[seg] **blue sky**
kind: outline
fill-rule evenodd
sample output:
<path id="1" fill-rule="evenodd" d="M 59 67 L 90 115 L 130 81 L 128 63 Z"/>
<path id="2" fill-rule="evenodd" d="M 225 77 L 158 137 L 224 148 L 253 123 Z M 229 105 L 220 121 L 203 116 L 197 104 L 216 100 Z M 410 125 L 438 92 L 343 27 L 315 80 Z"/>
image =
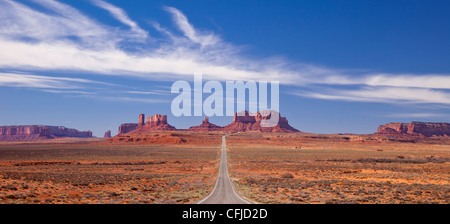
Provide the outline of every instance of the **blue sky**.
<path id="1" fill-rule="evenodd" d="M 193 81 L 193 73 L 202 73 L 205 80 L 280 81 L 280 113 L 287 117 L 291 125 L 302 131 L 320 133 L 374 133 L 379 124 L 395 121 L 401 122 L 424 121 L 449 122 L 450 106 L 450 2 L 444 1 L 208 1 L 120 1 L 90 0 L 70 1 L 38 0 L 22 1 L 0 0 L 0 125 L 17 125 L 36 124 L 59 125 L 85 130 L 92 130 L 99 137 L 108 129 L 115 134 L 120 123 L 137 122 L 138 114 L 168 114 L 170 123 L 180 129 L 201 123 L 202 117 L 174 117 L 171 113 L 171 102 L 176 95 L 170 93 L 171 84 L 177 80 Z M 210 121 L 219 125 L 231 123 L 232 117 L 211 117 Z"/>

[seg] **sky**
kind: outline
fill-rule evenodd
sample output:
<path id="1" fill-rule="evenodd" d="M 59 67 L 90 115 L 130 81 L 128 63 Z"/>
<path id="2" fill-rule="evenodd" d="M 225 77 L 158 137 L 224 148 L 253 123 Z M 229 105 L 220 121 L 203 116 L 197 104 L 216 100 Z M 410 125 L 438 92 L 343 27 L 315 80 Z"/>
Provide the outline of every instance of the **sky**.
<path id="1" fill-rule="evenodd" d="M 188 1 L 174 0 L 170 1 L 66 0 L 27 0 L 22 1 L 0 0 L 0 125 L 24 125 L 39 124 L 64 126 L 81 130 L 92 130 L 95 136 L 102 136 L 107 129 L 116 134 L 121 123 L 137 123 L 138 115 L 167 114 L 169 123 L 178 128 L 187 128 L 201 123 L 203 116 L 177 117 L 172 114 L 171 103 L 178 94 L 171 93 L 171 85 L 180 79 L 193 84 L 194 74 L 203 74 L 204 81 L 219 81 L 225 86 L 225 81 L 280 81 L 280 113 L 289 120 L 291 125 L 301 131 L 317 133 L 374 133 L 379 125 L 390 122 L 428 121 L 433 122 L 450 122 L 450 4 L 447 0 L 440 1 L 360 0 L 356 1 L 266 1 L 248 0 L 210 1 L 204 0 Z M 212 116 L 210 122 L 223 126 L 233 121 L 231 116 Z"/>

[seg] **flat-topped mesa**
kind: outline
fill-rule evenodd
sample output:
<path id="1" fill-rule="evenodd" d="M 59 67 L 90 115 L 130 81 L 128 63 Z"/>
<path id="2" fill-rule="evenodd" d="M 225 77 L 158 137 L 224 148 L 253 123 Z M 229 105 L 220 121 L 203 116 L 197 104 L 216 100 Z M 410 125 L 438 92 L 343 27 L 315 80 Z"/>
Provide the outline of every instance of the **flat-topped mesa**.
<path id="1" fill-rule="evenodd" d="M 83 138 L 88 138 L 92 137 L 92 132 L 90 131 L 79 131 L 75 129 L 68 128 L 61 126 L 47 126 L 47 127 L 49 130 L 50 135 L 54 136 L 56 138 L 68 137 Z"/>
<path id="2" fill-rule="evenodd" d="M 0 126 L 0 141 L 30 140 L 45 139 L 62 138 L 66 137 L 81 138 L 88 138 L 92 137 L 92 131 L 79 131 L 75 129 L 68 128 L 61 126 L 34 125 L 20 125 L 18 126 Z"/>
<path id="3" fill-rule="evenodd" d="M 149 125 L 153 127 L 161 125 L 163 125 L 167 124 L 167 115 L 164 115 L 156 114 L 150 117 L 147 117 L 146 125 Z"/>
<path id="4" fill-rule="evenodd" d="M 157 131 L 169 131 L 176 130 L 176 128 L 172 126 L 167 123 L 167 115 L 164 115 L 156 114 L 150 117 L 147 117 L 146 122 L 147 123 L 143 126 L 138 127 L 135 132 Z"/>
<path id="5" fill-rule="evenodd" d="M 444 135 L 450 136 L 450 123 L 437 123 L 423 122 L 419 122 L 415 121 L 410 123 L 409 126 L 408 132 L 411 133 L 419 133 L 424 135 L 428 137 L 433 135 L 440 136 L 446 136 Z"/>
<path id="6" fill-rule="evenodd" d="M 193 126 L 188 129 L 191 131 L 221 131 L 222 129 L 223 128 L 214 124 L 210 123 L 208 117 L 207 118 L 206 116 L 201 125 L 197 126 Z"/>
<path id="7" fill-rule="evenodd" d="M 422 122 L 414 121 L 410 123 L 400 123 L 394 122 L 379 126 L 377 130 L 377 134 L 388 135 L 397 135 L 422 137 L 441 136 L 450 136 L 450 123 Z"/>
<path id="8" fill-rule="evenodd" d="M 119 136 L 121 134 L 125 134 L 130 132 L 134 130 L 138 127 L 138 124 L 136 123 L 124 123 L 126 124 L 121 124 L 119 127 L 118 132 Z"/>
<path id="9" fill-rule="evenodd" d="M 255 116 L 249 115 L 251 114 L 247 111 L 243 111 L 241 112 L 235 113 L 233 117 L 233 122 L 250 123 L 255 123 L 256 121 Z"/>
<path id="10" fill-rule="evenodd" d="M 243 111 L 238 113 L 234 113 L 233 122 L 223 128 L 224 131 L 243 132 L 249 131 L 262 132 L 299 132 L 298 130 L 292 127 L 288 124 L 288 120 L 284 117 L 282 117 L 278 112 L 274 111 L 267 111 L 267 110 L 252 114 L 247 111 Z M 278 123 L 270 125 L 271 119 L 270 119 L 273 115 L 278 117 Z"/>
<path id="11" fill-rule="evenodd" d="M 176 128 L 172 126 L 167 123 L 167 115 L 163 115 L 157 114 L 150 117 L 145 117 L 145 114 L 140 114 L 138 119 L 138 123 L 126 123 L 119 126 L 119 128 L 118 135 L 123 134 L 129 133 L 134 131 L 138 132 L 142 132 L 160 130 L 176 130 Z M 146 120 L 146 122 L 143 121 Z"/>

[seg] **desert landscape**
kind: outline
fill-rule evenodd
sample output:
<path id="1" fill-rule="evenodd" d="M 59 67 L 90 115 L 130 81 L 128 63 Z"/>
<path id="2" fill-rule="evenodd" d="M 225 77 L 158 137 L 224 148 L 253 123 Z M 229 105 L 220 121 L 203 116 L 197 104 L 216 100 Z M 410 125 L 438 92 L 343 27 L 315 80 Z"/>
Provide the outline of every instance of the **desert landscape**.
<path id="1" fill-rule="evenodd" d="M 300 133 L 288 134 L 283 135 L 270 133 L 262 134 L 249 133 L 230 136 L 228 139 L 231 175 L 235 185 L 244 196 L 258 203 L 347 203 L 356 204 L 365 203 L 369 204 L 430 203 L 439 203 L 446 204 L 450 203 L 450 143 L 449 139 L 438 141 L 434 143 L 420 143 L 402 142 L 366 136 L 342 135 L 324 135 Z"/>
<path id="2" fill-rule="evenodd" d="M 308 203 L 396 204 L 401 203 L 450 203 L 450 140 L 446 123 L 433 123 L 389 124 L 380 126 L 377 133 L 366 135 L 344 134 L 321 134 L 303 133 L 289 126 L 287 119 L 280 116 L 280 124 L 272 128 L 261 128 L 260 121 L 268 118 L 257 114 L 246 113 L 244 117 L 235 116 L 232 123 L 224 127 L 211 124 L 207 117 L 200 125 L 184 130 L 179 130 L 168 124 L 166 115 L 153 115 L 144 122 L 145 115 L 141 114 L 137 123 L 132 130 L 124 131 L 127 124 L 119 126 L 119 134 L 109 139 L 107 130 L 104 138 L 78 138 L 60 137 L 48 134 L 42 135 L 34 131 L 27 133 L 10 131 L 13 127 L 3 128 L 3 138 L 10 140 L 0 142 L 0 203 L 48 204 L 52 203 L 73 204 L 99 203 L 126 204 L 155 204 L 196 203 L 209 195 L 214 188 L 219 169 L 222 141 L 222 136 L 226 136 L 227 144 L 228 172 L 237 194 L 254 203 Z M 432 134 L 433 129 L 437 129 L 436 134 Z M 29 130 L 23 127 L 18 130 Z"/>
<path id="3" fill-rule="evenodd" d="M 189 214 L 177 223 L 198 222 L 190 209 L 195 204 L 231 204 L 239 206 L 217 206 L 233 210 L 254 203 L 249 207 L 281 207 L 280 211 L 287 213 L 283 208 L 296 206 L 273 206 L 269 204 L 450 204 L 450 5 L 450 1 L 358 0 L 334 1 L 205 1 L 31 0 L 0 0 L 0 204 L 154 204 L 175 204 L 176 210 L 188 206 Z M 261 223 L 281 222 L 282 218 L 307 220 L 303 214 L 292 212 L 275 217 L 273 212 L 264 220 L 257 209 Z M 152 208 L 142 213 L 147 220 L 171 219 Z M 240 214 L 253 223 L 258 221 L 243 210 L 234 210 L 234 221 Z M 389 209 L 397 218 L 416 217 L 393 209 Z M 346 218 L 353 216 L 356 211 L 344 208 L 349 214 L 337 211 L 338 216 Z M 233 222 L 226 212 L 217 209 L 217 216 Z M 209 211 L 198 211 L 200 215 L 213 215 L 213 206 L 205 206 Z M 440 216 L 421 211 L 426 218 Z M 84 219 L 91 220 L 91 216 L 80 212 Z M 377 212 L 367 208 L 370 218 Z M 128 221 L 131 216 L 121 211 Z"/>
<path id="4" fill-rule="evenodd" d="M 192 145 L 164 144 L 139 144 L 103 143 L 97 139 L 86 139 L 82 142 L 74 142 L 74 138 L 42 141 L 35 143 L 11 142 L 0 144 L 0 203 L 24 203 L 28 204 L 41 203 L 85 204 L 89 203 L 102 204 L 112 203 L 116 204 L 177 203 L 190 203 L 205 197 L 213 187 L 217 166 L 217 159 L 219 155 L 218 145 L 204 145 L 200 144 Z M 190 137 L 197 138 L 209 138 L 198 133 Z M 212 134 L 210 138 L 220 139 L 220 135 Z"/>

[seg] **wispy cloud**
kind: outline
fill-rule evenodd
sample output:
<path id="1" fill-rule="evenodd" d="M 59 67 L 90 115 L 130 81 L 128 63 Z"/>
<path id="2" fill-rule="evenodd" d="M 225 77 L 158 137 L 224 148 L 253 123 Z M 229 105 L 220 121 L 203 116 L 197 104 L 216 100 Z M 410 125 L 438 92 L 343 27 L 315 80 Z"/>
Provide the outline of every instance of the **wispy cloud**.
<path id="1" fill-rule="evenodd" d="M 436 90 L 420 88 L 390 87 L 365 87 L 354 90 L 338 90 L 334 89 L 330 90 L 321 89 L 321 91 L 310 91 L 298 92 L 292 93 L 295 95 L 312 98 L 328 100 L 340 100 L 347 101 L 368 102 L 391 103 L 408 103 L 421 104 L 426 103 L 445 104 L 450 105 L 450 93 Z"/>
<path id="2" fill-rule="evenodd" d="M 438 89 L 450 89 L 450 74 L 445 75 L 443 74 L 427 74 L 423 75 L 415 74 L 399 74 L 377 73 L 373 73 L 369 74 L 364 74 L 359 78 L 352 77 L 352 78 L 341 75 L 335 76 L 330 76 L 324 80 L 328 83 L 355 85 L 380 86 L 403 87 L 425 88 Z"/>
<path id="3" fill-rule="evenodd" d="M 395 113 L 391 114 L 385 115 L 389 117 L 402 118 L 427 118 L 444 117 L 448 117 L 448 114 L 436 113 Z"/>
<path id="4" fill-rule="evenodd" d="M 40 12 L 26 5 L 16 2 L 8 0 L 2 0 L 0 3 L 0 38 L 13 40 L 16 42 L 41 42 L 68 41 L 82 43 L 86 46 L 93 47 L 106 46 L 114 43 L 109 43 L 110 38 L 108 37 L 110 33 L 106 27 L 92 20 L 74 8 L 56 1 L 50 0 L 33 0 L 37 3 L 49 9 L 51 13 Z"/>
<path id="5" fill-rule="evenodd" d="M 299 79 L 288 73 L 277 69 L 279 63 L 266 61 L 262 62 L 251 60 L 239 55 L 239 47 L 223 42 L 216 34 L 197 31 L 179 10 L 171 7 L 164 7 L 172 16 L 184 36 L 178 36 L 160 26 L 158 31 L 165 31 L 171 34 L 172 38 L 158 42 L 151 41 L 150 45 L 139 46 L 143 50 L 137 54 L 123 50 L 117 44 L 122 41 L 124 37 L 132 35 L 126 35 L 107 25 L 101 24 L 68 5 L 50 0 L 36 0 L 37 2 L 54 11 L 54 14 L 46 14 L 23 4 L 5 0 L 1 6 L 2 18 L 0 30 L 0 46 L 2 50 L 0 54 L 0 68 L 56 70 L 85 71 L 109 75 L 121 75 L 136 76 L 149 79 L 156 79 L 162 74 L 169 74 L 169 78 L 184 76 L 191 76 L 195 73 L 203 73 L 205 79 L 226 80 L 282 80 L 287 83 Z M 137 29 L 137 24 L 123 14 L 115 12 L 114 17 L 119 18 L 124 22 Z M 94 1 L 106 9 L 112 10 L 116 7 L 103 1 Z M 9 52 L 16 52 L 12 56 Z M 25 27 L 20 29 L 16 27 Z"/>
<path id="6" fill-rule="evenodd" d="M 105 101 L 118 102 L 118 101 L 130 103 L 145 103 L 149 104 L 162 103 L 168 103 L 172 102 L 170 100 L 162 99 L 147 98 L 137 97 L 133 97 L 115 96 L 95 95 L 79 94 L 81 95 L 77 95 L 77 97 L 85 97 L 96 100 Z"/>
<path id="7" fill-rule="evenodd" d="M 83 85 L 79 84 L 105 84 L 107 83 L 100 82 L 84 79 L 77 78 L 57 77 L 44 76 L 23 74 L 5 73 L 0 73 L 0 86 L 13 87 L 28 87 L 32 88 L 55 89 L 74 89 L 83 88 Z"/>
<path id="8" fill-rule="evenodd" d="M 99 22 L 72 6 L 53 0 L 32 0 L 49 10 L 43 10 L 30 4 L 20 3 L 9 0 L 0 0 L 0 69 L 9 69 L 25 71 L 64 71 L 92 73 L 99 75 L 125 76 L 151 80 L 161 79 L 170 80 L 182 77 L 191 79 L 193 74 L 202 72 L 204 79 L 222 80 L 253 80 L 280 81 L 280 84 L 310 88 L 318 86 L 314 91 L 306 91 L 293 93 L 300 96 L 320 99 L 368 102 L 399 103 L 421 103 L 450 104 L 450 74 L 403 74 L 373 73 L 365 71 L 349 74 L 342 70 L 289 61 L 280 57 L 256 58 L 248 58 L 241 51 L 241 47 L 227 42 L 214 32 L 197 29 L 179 9 L 167 6 L 162 9 L 167 11 L 182 35 L 162 26 L 157 22 L 153 22 L 154 31 L 164 35 L 161 39 L 154 38 L 135 21 L 122 9 L 104 0 L 91 0 L 94 6 L 104 9 L 115 19 L 130 28 L 126 30 Z M 8 75 L 3 73 L 3 85 L 13 85 L 25 87 L 56 88 L 58 81 L 64 86 L 76 86 L 82 82 L 39 77 Z M 120 46 L 124 43 L 137 41 L 137 51 L 131 51 Z M 343 86 L 359 87 L 352 90 L 341 90 Z"/>
<path id="9" fill-rule="evenodd" d="M 168 95 L 172 93 L 168 91 L 153 90 L 155 91 L 124 91 L 124 93 L 134 94 L 141 95 Z"/>
<path id="10" fill-rule="evenodd" d="M 126 12 L 120 8 L 116 6 L 102 0 L 92 0 L 93 3 L 98 6 L 106 10 L 115 18 L 122 23 L 130 27 L 132 31 L 136 33 L 140 38 L 144 38 L 144 39 L 148 37 L 148 32 L 139 27 L 137 23 L 130 19 Z"/>
<path id="11" fill-rule="evenodd" d="M 203 47 L 216 44 L 221 41 L 220 40 L 215 34 L 211 33 L 203 34 L 196 30 L 192 24 L 190 24 L 187 18 L 182 12 L 175 8 L 171 7 L 164 7 L 167 11 L 171 13 L 174 21 L 178 27 L 184 34 L 187 38 L 189 38 L 192 42 L 200 44 Z"/>
<path id="12" fill-rule="evenodd" d="M 69 90 L 58 90 L 48 89 L 44 89 L 40 91 L 51 93 L 62 94 L 69 94 L 86 95 L 95 95 L 98 93 L 85 91 Z"/>

